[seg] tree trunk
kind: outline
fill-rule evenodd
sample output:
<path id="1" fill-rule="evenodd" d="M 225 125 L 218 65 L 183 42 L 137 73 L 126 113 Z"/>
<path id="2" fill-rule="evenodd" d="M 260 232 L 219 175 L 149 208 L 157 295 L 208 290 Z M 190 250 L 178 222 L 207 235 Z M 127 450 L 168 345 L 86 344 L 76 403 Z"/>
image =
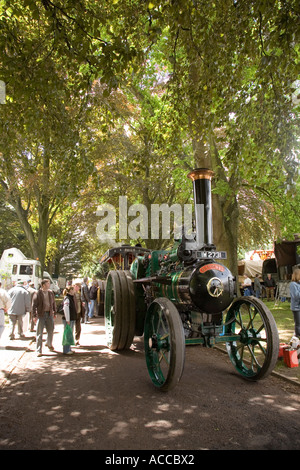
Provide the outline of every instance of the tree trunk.
<path id="1" fill-rule="evenodd" d="M 45 264 L 47 245 L 48 230 L 49 214 L 49 209 L 47 204 L 41 207 L 39 211 L 39 225 L 38 242 L 39 248 L 40 260 L 42 267 L 42 271 L 46 270 L 45 269 Z"/>
<path id="2" fill-rule="evenodd" d="M 23 208 L 20 196 L 15 193 L 10 193 L 7 187 L 8 195 L 8 199 L 10 203 L 14 208 L 16 212 L 19 222 L 25 234 L 30 246 L 32 254 L 33 259 L 38 259 L 41 263 L 42 267 L 42 271 L 44 270 L 46 251 L 47 246 L 48 224 L 48 215 L 49 211 L 47 206 L 43 207 L 39 205 L 39 225 L 38 240 L 36 240 L 32 227 L 28 220 L 28 210 Z"/>
<path id="3" fill-rule="evenodd" d="M 214 243 L 217 249 L 218 250 L 227 252 L 227 260 L 224 262 L 235 276 L 237 273 L 237 255 L 238 243 L 237 230 L 239 213 L 238 212 L 238 205 L 235 196 L 230 203 L 224 203 L 224 199 L 214 193 L 212 197 L 213 213 L 213 225 Z"/>

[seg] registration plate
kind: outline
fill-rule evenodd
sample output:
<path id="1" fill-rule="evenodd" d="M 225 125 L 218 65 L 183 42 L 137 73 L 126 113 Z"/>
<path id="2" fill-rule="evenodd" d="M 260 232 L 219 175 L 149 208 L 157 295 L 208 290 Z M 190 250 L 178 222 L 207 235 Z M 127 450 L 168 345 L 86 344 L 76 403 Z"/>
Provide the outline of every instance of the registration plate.
<path id="1" fill-rule="evenodd" d="M 224 251 L 198 251 L 197 254 L 197 258 L 200 259 L 227 259 L 227 253 Z"/>

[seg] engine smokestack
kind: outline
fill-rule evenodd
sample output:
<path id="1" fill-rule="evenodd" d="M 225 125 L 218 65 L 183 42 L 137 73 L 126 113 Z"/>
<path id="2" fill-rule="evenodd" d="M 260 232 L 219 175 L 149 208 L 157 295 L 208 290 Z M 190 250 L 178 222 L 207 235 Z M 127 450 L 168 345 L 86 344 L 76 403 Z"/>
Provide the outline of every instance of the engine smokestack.
<path id="1" fill-rule="evenodd" d="M 196 239 L 197 249 L 201 249 L 205 246 L 213 246 L 212 212 L 211 189 L 211 180 L 214 175 L 214 171 L 204 168 L 196 168 L 187 175 L 193 182 L 195 212 L 196 232 Z"/>

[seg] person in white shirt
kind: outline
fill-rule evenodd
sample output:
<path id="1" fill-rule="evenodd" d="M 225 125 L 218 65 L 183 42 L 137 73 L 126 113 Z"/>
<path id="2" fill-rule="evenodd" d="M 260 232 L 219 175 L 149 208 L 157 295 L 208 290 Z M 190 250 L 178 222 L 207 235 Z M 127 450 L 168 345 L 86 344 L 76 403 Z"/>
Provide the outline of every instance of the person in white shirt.
<path id="1" fill-rule="evenodd" d="M 252 284 L 252 282 L 250 278 L 246 275 L 245 274 L 244 279 L 245 277 L 243 285 L 244 291 L 244 296 L 248 296 L 253 295 Z"/>
<path id="2" fill-rule="evenodd" d="M 5 312 L 10 308 L 11 304 L 11 299 L 6 290 L 2 288 L 2 285 L 0 281 L 0 341 L 5 328 Z"/>

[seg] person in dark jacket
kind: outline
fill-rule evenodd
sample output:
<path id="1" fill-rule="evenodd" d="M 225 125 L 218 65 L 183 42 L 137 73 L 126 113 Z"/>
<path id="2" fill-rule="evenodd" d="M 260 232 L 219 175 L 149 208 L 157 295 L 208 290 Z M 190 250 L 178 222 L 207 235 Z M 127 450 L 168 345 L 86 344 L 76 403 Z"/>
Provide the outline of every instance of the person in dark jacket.
<path id="1" fill-rule="evenodd" d="M 32 305 L 32 313 L 34 322 L 37 322 L 36 327 L 36 350 L 37 356 L 42 356 L 42 342 L 44 326 L 45 328 L 46 326 L 47 336 L 46 346 L 52 351 L 54 350 L 52 343 L 53 339 L 54 325 L 54 320 L 56 313 L 56 306 L 54 293 L 50 289 L 50 279 L 43 279 L 41 283 L 41 288 L 37 292 L 33 294 Z"/>
<path id="2" fill-rule="evenodd" d="M 94 316 L 94 312 L 95 304 L 97 300 L 98 283 L 97 280 L 94 280 L 90 289 L 89 295 L 90 299 L 89 314 L 88 313 L 89 318 L 93 318 Z"/>
<path id="3" fill-rule="evenodd" d="M 63 318 L 62 316 L 63 323 L 65 328 L 68 323 L 71 327 L 73 333 L 75 323 L 77 318 L 77 313 L 75 304 L 74 295 L 75 291 L 73 286 L 69 286 L 71 287 L 66 287 L 66 288 L 63 293 L 64 297 L 63 306 Z M 73 352 L 70 345 L 63 345 L 63 353 L 68 355 L 73 354 Z"/>
<path id="4" fill-rule="evenodd" d="M 254 284 L 254 288 L 255 296 L 258 298 L 262 297 L 261 296 L 262 290 L 260 281 L 259 276 L 259 274 L 257 274 L 255 275 Z"/>
<path id="5" fill-rule="evenodd" d="M 75 324 L 75 339 L 77 347 L 80 343 L 79 342 L 81 334 L 81 323 L 83 319 L 84 321 L 84 308 L 82 304 L 81 297 L 81 293 L 80 291 L 81 287 L 81 283 L 76 283 L 74 286 L 74 299 L 77 315 L 76 321 Z"/>
<path id="6" fill-rule="evenodd" d="M 84 319 L 85 323 L 88 323 L 89 303 L 90 303 L 89 292 L 88 282 L 89 282 L 87 277 L 86 276 L 83 280 L 83 282 L 81 288 L 81 300 L 83 304 L 83 306 L 85 310 L 84 315 L 85 315 Z"/>
<path id="7" fill-rule="evenodd" d="M 274 299 L 274 293 L 276 285 L 275 281 L 272 277 L 271 274 L 267 274 L 267 278 L 265 281 L 265 285 L 267 297 L 267 300 L 269 300 L 273 301 Z"/>

